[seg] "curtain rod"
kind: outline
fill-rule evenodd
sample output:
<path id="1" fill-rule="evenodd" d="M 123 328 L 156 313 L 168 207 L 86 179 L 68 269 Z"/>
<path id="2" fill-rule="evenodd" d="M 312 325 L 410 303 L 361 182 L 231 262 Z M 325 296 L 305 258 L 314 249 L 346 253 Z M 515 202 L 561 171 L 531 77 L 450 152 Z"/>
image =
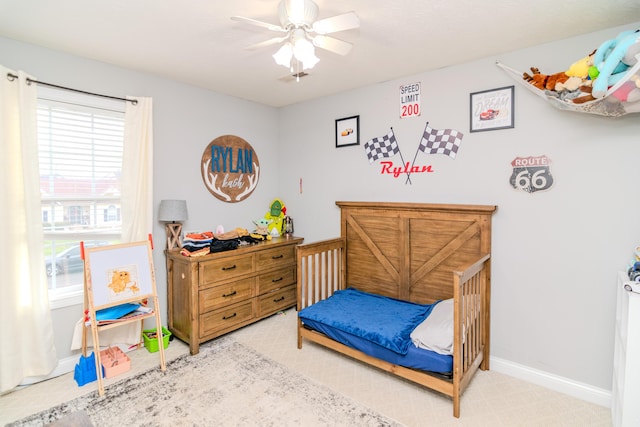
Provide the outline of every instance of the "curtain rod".
<path id="1" fill-rule="evenodd" d="M 130 102 L 134 105 L 137 105 L 138 101 L 135 99 L 129 99 L 107 95 L 90 92 L 58 85 L 41 81 L 30 79 L 32 78 L 26 78 L 27 84 L 35 83 L 37 84 L 55 88 L 60 89 L 81 93 L 89 95 L 95 96 L 128 102 Z M 11 82 L 19 77 L 11 73 L 7 73 L 7 77 Z"/>

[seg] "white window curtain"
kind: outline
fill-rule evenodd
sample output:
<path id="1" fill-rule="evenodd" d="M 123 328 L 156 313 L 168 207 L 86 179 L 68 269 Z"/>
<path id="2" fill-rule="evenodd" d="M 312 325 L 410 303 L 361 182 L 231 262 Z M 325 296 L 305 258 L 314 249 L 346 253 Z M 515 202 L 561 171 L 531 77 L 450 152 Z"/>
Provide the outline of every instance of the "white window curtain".
<path id="1" fill-rule="evenodd" d="M 136 100 L 136 103 L 126 102 L 123 161 L 121 186 L 122 232 L 121 240 L 123 243 L 147 240 L 152 230 L 153 222 L 153 170 L 152 166 L 153 156 L 153 129 L 152 98 L 138 97 L 127 97 L 127 99 Z M 101 346 L 119 343 L 135 344 L 140 341 L 142 326 L 140 322 L 135 322 L 125 326 L 106 330 L 100 332 L 99 340 Z M 76 327 L 72 348 L 79 348 L 81 343 L 79 334 L 82 326 L 81 322 Z M 93 340 L 88 336 L 88 344 L 92 344 Z"/>
<path id="2" fill-rule="evenodd" d="M 41 212 L 36 115 L 37 107 L 36 85 L 27 83 L 28 76 L 22 71 L 14 72 L 0 65 L 0 189 L 0 233 L 3 249 L 0 258 L 0 269 L 2 276 L 0 283 L 0 324 L 2 328 L 2 344 L 0 348 L 0 392 L 11 390 L 26 377 L 48 375 L 56 367 L 57 361 L 48 295 L 43 249 L 43 236 Z"/>
<path id="3" fill-rule="evenodd" d="M 135 103 L 127 102 L 125 113 L 125 127 L 122 178 L 121 202 L 122 206 L 122 242 L 130 242 L 146 240 L 151 232 L 153 224 L 153 129 L 152 98 L 138 97 L 127 97 L 138 101 Z"/>

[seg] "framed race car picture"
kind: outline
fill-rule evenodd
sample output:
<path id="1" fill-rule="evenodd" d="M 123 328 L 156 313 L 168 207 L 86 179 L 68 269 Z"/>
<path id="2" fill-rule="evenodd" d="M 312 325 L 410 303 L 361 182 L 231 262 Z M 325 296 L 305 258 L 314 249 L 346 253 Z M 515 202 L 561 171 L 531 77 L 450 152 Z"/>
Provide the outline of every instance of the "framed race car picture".
<path id="1" fill-rule="evenodd" d="M 359 116 L 353 116 L 335 120 L 335 140 L 336 148 L 354 145 L 359 145 Z"/>
<path id="2" fill-rule="evenodd" d="M 514 128 L 514 86 L 510 86 L 478 92 L 470 93 L 470 132 L 475 132 Z"/>

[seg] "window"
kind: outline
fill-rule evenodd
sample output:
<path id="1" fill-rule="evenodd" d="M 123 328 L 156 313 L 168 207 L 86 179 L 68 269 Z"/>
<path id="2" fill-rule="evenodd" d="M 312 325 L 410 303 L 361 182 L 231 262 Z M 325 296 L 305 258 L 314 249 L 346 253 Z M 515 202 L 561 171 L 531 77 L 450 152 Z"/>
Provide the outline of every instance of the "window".
<path id="1" fill-rule="evenodd" d="M 110 205 L 107 209 L 104 210 L 104 220 L 105 222 L 116 221 L 120 221 L 120 209 L 118 208 L 114 205 Z"/>
<path id="2" fill-rule="evenodd" d="M 38 87 L 38 141 L 45 259 L 50 299 L 54 300 L 63 296 L 82 295 L 83 287 L 83 262 L 80 252 L 80 241 L 87 246 L 119 243 L 121 231 L 120 206 L 120 193 L 124 132 L 124 103 L 72 92 Z"/>

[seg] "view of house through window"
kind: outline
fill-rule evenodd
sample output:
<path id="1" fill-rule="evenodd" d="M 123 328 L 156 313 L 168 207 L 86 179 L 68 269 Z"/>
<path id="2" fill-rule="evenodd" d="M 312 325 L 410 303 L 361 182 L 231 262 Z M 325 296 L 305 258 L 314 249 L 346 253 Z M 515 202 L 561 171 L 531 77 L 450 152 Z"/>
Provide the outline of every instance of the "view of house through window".
<path id="1" fill-rule="evenodd" d="M 120 203 L 124 126 L 124 106 L 122 102 L 60 90 L 38 88 L 38 133 L 40 182 L 44 239 L 44 251 L 50 298 L 62 293 L 81 292 L 83 288 L 83 262 L 80 249 L 80 241 L 87 246 L 119 243 L 121 231 L 121 207 Z"/>

